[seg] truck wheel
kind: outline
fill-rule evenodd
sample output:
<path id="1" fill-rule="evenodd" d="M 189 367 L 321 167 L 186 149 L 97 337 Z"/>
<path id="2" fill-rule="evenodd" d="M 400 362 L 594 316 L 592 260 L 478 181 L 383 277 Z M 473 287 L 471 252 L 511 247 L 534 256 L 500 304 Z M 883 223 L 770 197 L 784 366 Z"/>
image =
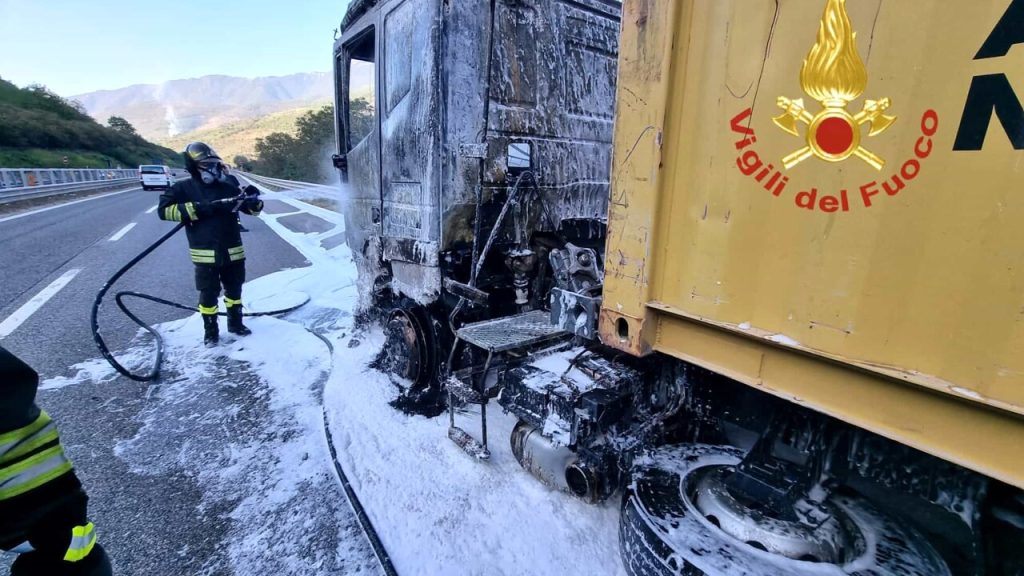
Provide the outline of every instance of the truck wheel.
<path id="1" fill-rule="evenodd" d="M 391 313 L 385 329 L 386 333 L 386 341 L 383 352 L 382 365 L 385 370 L 410 382 L 410 390 L 425 386 L 432 375 L 431 355 L 432 345 L 423 320 L 417 308 L 395 308 Z"/>
<path id="2" fill-rule="evenodd" d="M 824 574 L 870 576 L 897 574 L 904 576 L 949 576 L 949 569 L 927 540 L 915 531 L 876 509 L 865 499 L 851 495 L 832 495 L 822 505 L 827 514 L 818 517 L 819 526 L 812 528 L 800 523 L 773 519 L 731 497 L 721 481 L 740 461 L 744 453 L 730 446 L 682 445 L 661 448 L 638 460 L 631 485 L 623 497 L 619 536 L 623 564 L 631 575 L 811 576 Z"/>
<path id="3" fill-rule="evenodd" d="M 436 375 L 437 367 L 436 336 L 430 321 L 429 312 L 418 306 L 400 306 L 392 310 L 385 328 L 386 342 L 377 363 L 378 368 L 401 379 L 398 384 L 401 389 L 399 396 L 392 402 L 392 406 L 407 413 L 433 417 L 444 411 L 445 404 Z"/>

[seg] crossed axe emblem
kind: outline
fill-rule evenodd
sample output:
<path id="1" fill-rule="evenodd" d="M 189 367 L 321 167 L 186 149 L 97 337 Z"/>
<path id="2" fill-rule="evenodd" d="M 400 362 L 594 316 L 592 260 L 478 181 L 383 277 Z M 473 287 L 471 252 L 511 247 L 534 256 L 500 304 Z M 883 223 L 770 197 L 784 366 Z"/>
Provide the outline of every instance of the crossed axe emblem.
<path id="1" fill-rule="evenodd" d="M 785 111 L 780 116 L 773 118 L 774 123 L 786 132 L 799 137 L 798 123 L 802 123 L 808 126 L 807 137 L 807 145 L 783 158 L 784 168 L 789 169 L 814 155 L 831 162 L 842 161 L 854 154 L 879 171 L 886 164 L 883 159 L 860 145 L 860 127 L 867 124 L 869 128 L 868 136 L 872 137 L 882 133 L 894 123 L 897 118 L 883 114 L 891 105 L 890 99 L 866 100 L 863 109 L 855 115 L 851 115 L 845 108 L 845 102 L 841 105 L 828 105 L 816 115 L 807 110 L 802 98 L 794 100 L 784 97 L 778 97 L 777 105 Z M 827 120 L 839 119 L 849 126 L 850 145 L 843 152 L 830 152 L 822 149 L 822 145 L 817 139 L 819 127 Z"/>

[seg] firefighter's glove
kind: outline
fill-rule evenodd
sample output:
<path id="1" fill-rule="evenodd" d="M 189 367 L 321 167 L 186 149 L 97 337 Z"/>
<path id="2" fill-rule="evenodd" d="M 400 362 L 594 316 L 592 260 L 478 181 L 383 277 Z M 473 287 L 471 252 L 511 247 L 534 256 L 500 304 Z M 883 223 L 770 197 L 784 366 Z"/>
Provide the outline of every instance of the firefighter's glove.
<path id="1" fill-rule="evenodd" d="M 206 219 L 211 217 L 215 214 L 215 210 L 214 206 L 211 202 L 207 201 L 200 201 L 195 204 L 196 209 L 196 213 L 199 219 Z"/>
<path id="2" fill-rule="evenodd" d="M 258 210 L 260 207 L 260 192 L 254 185 L 247 185 L 243 190 L 245 206 L 251 210 Z"/>
<path id="3" fill-rule="evenodd" d="M 196 212 L 200 220 L 207 219 L 220 214 L 227 214 L 232 212 L 233 204 L 225 202 L 218 202 L 202 201 L 197 203 L 196 204 Z"/>

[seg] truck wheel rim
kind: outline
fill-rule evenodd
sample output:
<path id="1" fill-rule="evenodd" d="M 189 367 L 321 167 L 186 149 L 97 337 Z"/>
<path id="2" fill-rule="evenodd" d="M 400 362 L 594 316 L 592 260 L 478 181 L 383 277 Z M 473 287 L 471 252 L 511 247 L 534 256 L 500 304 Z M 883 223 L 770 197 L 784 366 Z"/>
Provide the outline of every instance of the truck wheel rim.
<path id="1" fill-rule="evenodd" d="M 687 506 L 699 512 L 701 518 L 710 525 L 711 529 L 725 534 L 754 548 L 794 560 L 844 565 L 864 552 L 864 539 L 855 521 L 837 506 L 800 503 L 793 509 L 797 520 L 776 519 L 753 503 L 746 503 L 732 494 L 725 481 L 734 469 L 730 466 L 709 466 L 693 470 L 684 480 L 683 496 Z"/>

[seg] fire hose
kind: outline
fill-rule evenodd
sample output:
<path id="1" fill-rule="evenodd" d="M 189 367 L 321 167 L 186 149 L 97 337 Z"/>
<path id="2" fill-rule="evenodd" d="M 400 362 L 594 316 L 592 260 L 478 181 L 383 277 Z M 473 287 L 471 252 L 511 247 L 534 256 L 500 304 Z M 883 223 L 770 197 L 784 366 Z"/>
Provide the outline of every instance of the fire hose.
<path id="1" fill-rule="evenodd" d="M 160 368 L 163 360 L 164 344 L 163 338 L 157 330 L 141 319 L 127 307 L 124 301 L 125 297 L 133 297 L 192 312 L 195 310 L 194 306 L 189 306 L 147 294 L 131 291 L 123 291 L 115 293 L 115 300 L 119 309 L 131 320 L 155 338 L 155 352 L 150 370 L 144 374 L 136 374 L 121 364 L 113 355 L 100 333 L 98 321 L 98 313 L 104 298 L 113 285 L 125 274 L 184 227 L 185 223 L 180 223 L 136 256 L 114 274 L 103 286 L 97 294 L 92 306 L 90 320 L 93 338 L 103 357 L 121 374 L 134 381 L 145 382 L 156 380 L 159 376 Z M 293 311 L 308 303 L 308 298 L 301 303 L 284 309 L 268 311 L 242 313 L 247 317 L 278 315 Z M 213 201 L 212 204 L 235 204 L 231 212 L 237 212 L 245 198 L 243 194 L 236 197 Z M 218 312 L 218 316 L 226 316 L 225 312 Z"/>
<path id="2" fill-rule="evenodd" d="M 120 310 L 130 319 L 155 338 L 155 352 L 150 370 L 144 374 L 135 374 L 116 360 L 100 334 L 98 322 L 98 312 L 107 293 L 120 278 L 183 228 L 185 224 L 179 223 L 117 271 L 103 286 L 97 294 L 92 307 L 90 321 L 94 340 L 104 358 L 121 374 L 135 381 L 144 382 L 158 379 L 163 357 L 164 342 L 160 333 L 130 310 L 124 302 L 125 297 L 133 297 L 192 312 L 193 307 L 139 292 L 123 291 L 115 293 L 115 300 Z M 337 458 L 337 454 L 324 412 L 327 441 L 336 472 L 355 515 L 368 539 L 376 558 L 386 576 L 397 576 L 394 566 L 366 512 L 352 487 Z M 278 315 L 293 311 L 308 303 L 308 298 L 296 305 L 278 310 L 242 313 L 247 317 Z M 212 203 L 236 203 L 231 212 L 237 212 L 245 197 L 241 196 L 219 200 Z M 218 316 L 226 316 L 225 312 L 218 312 Z"/>

